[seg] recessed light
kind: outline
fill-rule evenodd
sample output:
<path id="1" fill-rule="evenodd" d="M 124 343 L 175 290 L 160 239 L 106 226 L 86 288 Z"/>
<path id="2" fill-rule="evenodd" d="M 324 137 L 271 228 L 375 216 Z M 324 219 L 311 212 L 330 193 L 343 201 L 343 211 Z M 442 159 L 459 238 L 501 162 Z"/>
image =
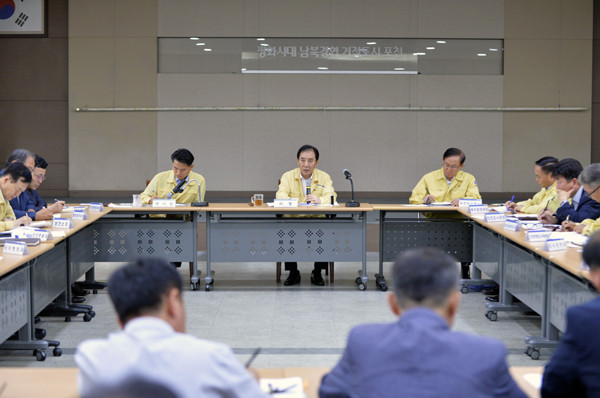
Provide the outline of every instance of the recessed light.
<path id="1" fill-rule="evenodd" d="M 319 67 L 316 69 L 321 70 L 328 70 L 328 67 Z"/>
<path id="2" fill-rule="evenodd" d="M 199 38 L 197 37 L 191 37 L 188 39 L 193 40 L 199 40 Z"/>
<path id="3" fill-rule="evenodd" d="M 261 43 L 260 46 L 263 46 L 266 47 L 270 45 L 267 43 Z"/>
<path id="4" fill-rule="evenodd" d="M 248 69 L 245 68 L 241 68 L 241 71 L 245 71 Z"/>
<path id="5" fill-rule="evenodd" d="M 495 48 L 494 48 L 490 48 L 489 51 L 494 51 L 495 52 L 499 50 Z"/>
<path id="6" fill-rule="evenodd" d="M 447 43 L 446 42 L 445 40 L 439 40 L 437 41 L 436 42 L 436 43 L 443 44 Z"/>
<path id="7" fill-rule="evenodd" d="M 397 71 L 401 71 L 405 70 L 405 68 L 397 67 L 399 68 L 395 68 L 393 69 Z"/>
<path id="8" fill-rule="evenodd" d="M 213 50 L 209 48 L 204 48 L 203 50 L 207 52 L 211 52 Z"/>
<path id="9" fill-rule="evenodd" d="M 200 43 L 196 43 L 196 46 L 203 46 L 206 44 L 203 42 L 198 42 Z"/>
<path id="10" fill-rule="evenodd" d="M 423 52 L 415 52 L 417 53 L 413 53 L 413 55 L 418 56 L 422 56 L 427 54 Z"/>
<path id="11" fill-rule="evenodd" d="M 427 50 L 433 50 L 436 48 L 434 47 L 426 47 Z"/>
<path id="12" fill-rule="evenodd" d="M 482 57 L 484 57 L 488 55 L 484 53 L 483 53 L 478 53 L 477 56 Z"/>
<path id="13" fill-rule="evenodd" d="M 366 42 L 367 45 L 373 45 L 378 44 L 374 41 L 369 41 L 371 42 Z"/>
<path id="14" fill-rule="evenodd" d="M 263 41 L 266 39 L 264 38 L 258 38 L 255 40 L 259 41 Z"/>

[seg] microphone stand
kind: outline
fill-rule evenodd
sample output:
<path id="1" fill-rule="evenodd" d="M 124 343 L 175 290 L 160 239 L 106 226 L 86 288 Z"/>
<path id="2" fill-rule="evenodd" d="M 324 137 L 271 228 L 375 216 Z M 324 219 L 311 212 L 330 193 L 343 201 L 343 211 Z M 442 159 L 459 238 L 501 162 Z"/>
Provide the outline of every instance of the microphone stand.
<path id="1" fill-rule="evenodd" d="M 346 202 L 345 206 L 348 207 L 359 207 L 360 205 L 360 203 L 354 200 L 354 192 L 353 181 L 351 177 L 350 176 L 346 176 L 346 179 L 350 181 L 351 185 L 352 198 L 351 201 L 347 202 Z"/>

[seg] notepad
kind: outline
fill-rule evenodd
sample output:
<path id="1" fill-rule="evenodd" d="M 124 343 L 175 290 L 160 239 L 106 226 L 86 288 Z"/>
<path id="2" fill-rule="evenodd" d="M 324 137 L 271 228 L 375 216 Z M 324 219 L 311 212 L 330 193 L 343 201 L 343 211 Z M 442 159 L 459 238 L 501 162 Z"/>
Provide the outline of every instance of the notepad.
<path id="1" fill-rule="evenodd" d="M 52 223 L 51 221 L 34 221 L 28 226 L 35 228 L 42 228 L 49 227 L 53 224 Z"/>

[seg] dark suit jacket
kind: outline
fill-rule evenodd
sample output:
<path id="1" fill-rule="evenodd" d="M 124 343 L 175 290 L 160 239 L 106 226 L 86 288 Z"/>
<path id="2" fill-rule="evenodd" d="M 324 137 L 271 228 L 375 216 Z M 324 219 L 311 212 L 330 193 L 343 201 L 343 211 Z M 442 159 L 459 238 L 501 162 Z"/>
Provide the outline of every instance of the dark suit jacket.
<path id="1" fill-rule="evenodd" d="M 47 207 L 47 204 L 45 200 L 39 194 L 37 190 L 30 190 L 29 188 L 24 192 L 28 194 L 29 198 L 33 205 L 36 211 L 40 211 L 43 207 Z"/>
<path id="2" fill-rule="evenodd" d="M 542 397 L 600 397 L 600 297 L 581 305 L 572 307 L 567 310 L 567 329 L 560 341 L 559 345 L 545 369 L 541 389 Z"/>
<path id="3" fill-rule="evenodd" d="M 13 199 L 9 202 L 15 214 L 16 218 L 19 218 L 28 215 L 30 218 L 35 219 L 35 212 L 36 214 L 35 208 L 29 196 L 26 191 L 21 193 L 18 197 Z"/>
<path id="4" fill-rule="evenodd" d="M 564 221 L 568 215 L 570 221 L 576 222 L 580 222 L 586 219 L 596 219 L 600 217 L 600 203 L 599 203 L 592 199 L 583 191 L 581 198 L 576 209 L 572 204 L 565 203 L 556 210 L 556 215 L 560 222 Z"/>
<path id="5" fill-rule="evenodd" d="M 358 326 L 351 331 L 345 351 L 340 361 L 329 374 L 325 375 L 319 390 L 319 396 L 323 398 L 336 397 L 436 397 L 470 397 L 526 397 L 509 374 L 506 362 L 506 350 L 501 342 L 492 339 L 451 331 L 446 321 L 430 309 L 416 308 L 406 311 L 397 322 L 386 324 L 375 324 Z"/>

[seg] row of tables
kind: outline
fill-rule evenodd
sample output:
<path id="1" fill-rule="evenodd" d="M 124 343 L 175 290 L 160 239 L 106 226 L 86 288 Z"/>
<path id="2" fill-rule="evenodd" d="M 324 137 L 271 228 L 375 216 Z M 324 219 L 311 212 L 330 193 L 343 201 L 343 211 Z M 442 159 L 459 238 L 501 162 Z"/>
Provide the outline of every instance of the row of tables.
<path id="1" fill-rule="evenodd" d="M 197 237 L 199 221 L 205 221 L 207 246 L 204 286 L 208 292 L 214 288 L 214 262 L 265 262 L 312 261 L 360 262 L 362 266 L 355 281 L 360 291 L 366 289 L 369 278 L 366 271 L 366 236 L 367 212 L 379 212 L 380 239 L 379 256 L 379 271 L 374 278 L 377 289 L 388 290 L 382 266 L 384 261 L 393 261 L 397 254 L 412 247 L 423 246 L 437 247 L 453 255 L 461 262 L 473 262 L 476 271 L 484 273 L 501 286 L 499 303 L 487 303 L 486 316 L 492 321 L 498 320 L 498 312 L 523 310 L 526 305 L 542 317 L 542 335 L 527 338 L 526 352 L 534 359 L 539 356 L 539 348 L 555 346 L 560 331 L 564 331 L 566 307 L 589 300 L 597 293 L 591 289 L 586 273 L 579 270 L 580 253 L 572 248 L 559 252 L 544 252 L 540 244 L 525 242 L 524 233 L 503 230 L 503 223 L 488 223 L 469 215 L 466 210 L 449 207 L 412 206 L 392 204 L 363 204 L 359 207 L 306 206 L 295 208 L 254 207 L 244 203 L 215 203 L 205 207 L 178 206 L 174 208 L 128 207 L 105 208 L 104 212 L 89 212 L 89 221 L 74 220 L 75 229 L 66 230 L 65 237 L 30 248 L 29 256 L 5 255 L 0 262 L 0 341 L 4 341 L 0 349 L 33 349 L 38 359 L 44 357 L 48 342 L 35 338 L 34 317 L 49 304 L 58 298 L 59 305 L 53 313 L 68 316 L 67 308 L 71 307 L 71 284 L 83 276 L 93 287 L 95 262 L 128 262 L 139 256 L 159 255 L 173 262 L 190 262 L 190 288 L 196 291 L 200 285 L 197 258 Z M 466 218 L 426 218 L 419 215 L 423 212 L 462 213 Z M 81 311 L 90 320 L 94 313 Z M 6 340 L 17 332 L 18 339 Z"/>

